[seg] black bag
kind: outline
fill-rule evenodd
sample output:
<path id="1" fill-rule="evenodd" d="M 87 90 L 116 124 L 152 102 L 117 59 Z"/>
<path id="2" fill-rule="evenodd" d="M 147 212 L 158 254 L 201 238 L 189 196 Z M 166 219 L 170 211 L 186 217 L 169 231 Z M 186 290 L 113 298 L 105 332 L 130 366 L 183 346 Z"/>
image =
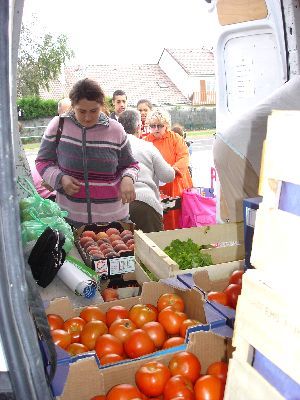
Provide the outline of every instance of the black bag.
<path id="1" fill-rule="evenodd" d="M 50 284 L 56 275 L 65 260 L 66 254 L 64 249 L 62 248 L 65 242 L 65 237 L 63 233 L 47 227 L 40 237 L 38 239 L 31 252 L 27 263 L 30 265 L 33 276 L 39 286 L 44 288 Z"/>

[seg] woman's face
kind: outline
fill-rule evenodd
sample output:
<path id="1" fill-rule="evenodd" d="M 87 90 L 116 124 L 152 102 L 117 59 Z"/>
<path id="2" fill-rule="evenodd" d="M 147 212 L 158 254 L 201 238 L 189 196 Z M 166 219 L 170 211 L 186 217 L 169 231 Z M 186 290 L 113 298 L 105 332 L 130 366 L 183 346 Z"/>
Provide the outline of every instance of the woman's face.
<path id="1" fill-rule="evenodd" d="M 83 126 L 88 128 L 94 126 L 98 121 L 101 110 L 101 106 L 98 102 L 90 100 L 84 99 L 80 99 L 73 107 L 75 115 L 75 116 L 78 122 Z"/>
<path id="2" fill-rule="evenodd" d="M 150 110 L 149 106 L 145 103 L 140 103 L 137 108 L 141 115 L 141 119 L 142 123 L 144 123 L 146 119 L 147 115 Z"/>
<path id="3" fill-rule="evenodd" d="M 164 123 L 158 120 L 152 120 L 149 125 L 151 130 L 151 133 L 157 138 L 162 138 L 164 135 L 166 131 L 167 127 Z"/>

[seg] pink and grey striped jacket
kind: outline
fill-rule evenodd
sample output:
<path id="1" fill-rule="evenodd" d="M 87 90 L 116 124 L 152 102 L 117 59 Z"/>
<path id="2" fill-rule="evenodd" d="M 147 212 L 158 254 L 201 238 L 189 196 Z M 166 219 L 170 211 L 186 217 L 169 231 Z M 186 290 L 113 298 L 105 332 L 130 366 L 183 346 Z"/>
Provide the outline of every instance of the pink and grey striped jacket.
<path id="1" fill-rule="evenodd" d="M 50 122 L 43 136 L 39 152 L 35 162 L 38 171 L 46 183 L 58 191 L 56 201 L 62 209 L 68 212 L 68 222 L 76 227 L 89 223 L 103 223 L 121 220 L 127 217 L 129 213 L 129 204 L 122 204 L 120 197 L 120 187 L 121 179 L 125 176 L 130 176 L 135 182 L 139 168 L 138 163 L 133 157 L 127 136 L 121 124 L 101 113 L 97 124 L 90 128 L 84 127 L 78 123 L 73 114 L 65 114 L 60 118 L 64 118 L 64 123 L 60 140 L 57 145 L 56 138 L 59 121 L 59 117 L 54 117 Z M 81 182 L 81 190 L 73 196 L 68 196 L 64 191 L 60 182 L 63 175 L 73 176 Z"/>

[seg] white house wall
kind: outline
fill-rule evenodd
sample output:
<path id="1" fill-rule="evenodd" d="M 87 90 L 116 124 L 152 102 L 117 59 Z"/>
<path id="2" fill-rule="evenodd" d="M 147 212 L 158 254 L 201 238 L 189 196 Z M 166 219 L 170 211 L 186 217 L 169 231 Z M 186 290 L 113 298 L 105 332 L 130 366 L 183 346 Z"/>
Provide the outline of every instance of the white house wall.
<path id="1" fill-rule="evenodd" d="M 185 71 L 174 59 L 167 51 L 164 51 L 159 62 L 159 65 L 161 68 L 168 76 L 183 94 L 188 98 L 193 92 L 193 82 L 190 82 L 188 74 Z"/>

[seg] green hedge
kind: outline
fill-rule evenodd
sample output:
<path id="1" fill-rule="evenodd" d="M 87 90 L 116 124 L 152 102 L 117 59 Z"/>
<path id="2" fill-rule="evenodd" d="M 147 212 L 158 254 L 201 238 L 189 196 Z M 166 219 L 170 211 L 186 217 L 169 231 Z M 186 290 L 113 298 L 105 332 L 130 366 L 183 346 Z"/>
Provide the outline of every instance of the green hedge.
<path id="1" fill-rule="evenodd" d="M 24 114 L 23 117 L 24 120 L 29 120 L 37 118 L 54 117 L 57 113 L 57 107 L 58 101 L 54 100 L 44 100 L 38 97 L 33 96 L 31 97 L 25 97 L 17 100 L 17 105 L 22 109 Z"/>
<path id="2" fill-rule="evenodd" d="M 35 96 L 30 97 L 25 97 L 17 100 L 17 104 L 22 111 L 23 109 L 23 120 L 30 120 L 38 118 L 42 118 L 53 117 L 57 114 L 57 107 L 58 101 L 54 100 L 44 100 Z M 113 110 L 112 99 L 109 97 L 105 97 L 105 102 L 111 113 Z"/>

